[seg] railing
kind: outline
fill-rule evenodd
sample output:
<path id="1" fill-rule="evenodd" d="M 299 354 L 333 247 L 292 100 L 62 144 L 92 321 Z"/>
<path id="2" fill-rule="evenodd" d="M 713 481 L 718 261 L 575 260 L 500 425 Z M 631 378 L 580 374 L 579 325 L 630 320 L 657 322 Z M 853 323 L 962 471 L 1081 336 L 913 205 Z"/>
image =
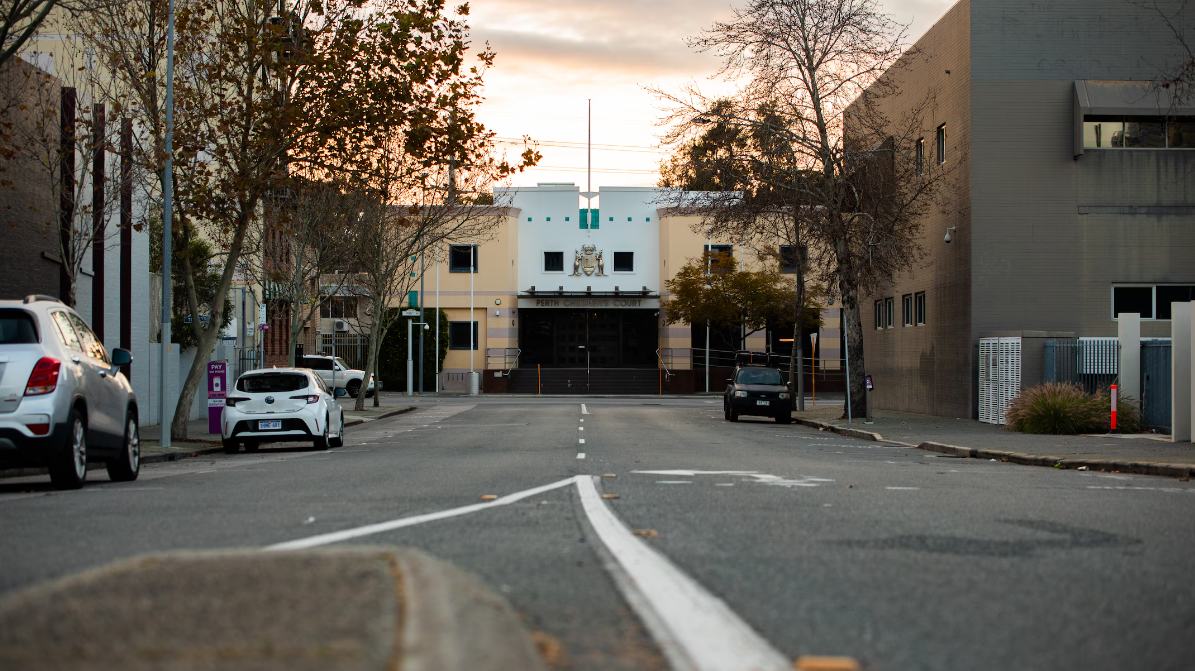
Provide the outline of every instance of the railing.
<path id="1" fill-rule="evenodd" d="M 353 369 L 364 369 L 368 352 L 368 336 L 349 332 L 320 333 L 319 354 L 330 355 L 334 353 Z"/>
<path id="2" fill-rule="evenodd" d="M 505 375 L 509 376 L 510 370 L 518 366 L 518 361 L 521 354 L 521 349 L 517 348 L 486 348 L 485 361 L 487 369 L 499 368 L 506 371 Z"/>
<path id="3" fill-rule="evenodd" d="M 662 351 L 661 349 L 657 349 L 656 352 L 657 356 L 660 366 L 664 373 L 665 379 L 670 379 L 673 375 L 673 374 L 668 367 L 664 362 Z"/>
<path id="4" fill-rule="evenodd" d="M 1047 382 L 1059 382 L 1076 384 L 1089 393 L 1107 389 L 1118 380 L 1119 343 L 1113 338 L 1104 339 L 1083 339 L 1075 341 L 1046 341 L 1045 346 L 1044 377 Z"/>

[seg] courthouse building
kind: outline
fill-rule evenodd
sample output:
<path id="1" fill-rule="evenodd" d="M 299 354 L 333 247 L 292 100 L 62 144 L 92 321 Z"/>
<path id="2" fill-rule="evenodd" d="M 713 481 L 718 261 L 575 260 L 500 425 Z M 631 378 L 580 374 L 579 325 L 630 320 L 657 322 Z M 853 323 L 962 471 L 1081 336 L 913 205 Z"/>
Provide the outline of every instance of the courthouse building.
<path id="1" fill-rule="evenodd" d="M 589 208 L 574 184 L 543 184 L 497 191 L 496 200 L 510 205 L 495 235 L 472 249 L 469 240 L 454 243 L 437 271 L 430 262 L 425 277 L 425 306 L 432 309 L 438 302 L 450 320 L 450 341 L 443 374 L 444 389 L 465 389 L 468 370 L 480 371 L 482 390 L 540 392 L 649 392 L 682 393 L 705 390 L 704 358 L 705 327 L 666 323 L 661 308 L 665 282 L 691 259 L 700 258 L 710 241 L 701 231 L 701 219 L 665 206 L 660 189 L 645 187 L 602 187 Z M 817 347 L 826 367 L 837 372 L 839 345 L 838 309 L 826 309 Z M 747 336 L 748 349 L 789 351 L 792 336 L 764 331 Z M 714 252 L 731 254 L 749 266 L 758 261 L 735 241 L 712 239 Z M 725 375 L 719 366 L 730 361 L 712 355 L 711 390 L 723 389 Z M 711 339 L 713 349 L 733 349 L 734 344 Z M 470 308 L 470 277 L 474 286 Z M 470 350 L 470 330 L 476 342 Z"/>

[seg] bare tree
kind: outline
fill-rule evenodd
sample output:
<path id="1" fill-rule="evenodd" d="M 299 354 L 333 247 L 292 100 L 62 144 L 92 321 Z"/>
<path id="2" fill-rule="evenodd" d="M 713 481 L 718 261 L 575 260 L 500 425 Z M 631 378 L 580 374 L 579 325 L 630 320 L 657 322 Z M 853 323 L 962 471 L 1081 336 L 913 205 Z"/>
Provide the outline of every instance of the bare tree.
<path id="1" fill-rule="evenodd" d="M 1183 105 L 1190 101 L 1195 89 L 1195 19 L 1188 8 L 1189 1 L 1167 2 L 1168 8 L 1156 0 L 1151 0 L 1138 2 L 1130 0 L 1131 4 L 1154 13 L 1164 25 L 1173 35 L 1177 52 L 1174 61 L 1160 66 L 1159 78 L 1153 82 L 1154 88 L 1168 91 L 1172 107 L 1178 105 Z"/>
<path id="2" fill-rule="evenodd" d="M 936 205 L 945 170 L 919 162 L 915 147 L 935 102 L 932 94 L 908 107 L 898 119 L 883 114 L 881 102 L 899 92 L 889 69 L 906 67 L 919 56 L 904 48 L 905 27 L 883 13 L 877 0 L 753 0 L 730 21 L 718 23 L 690 42 L 697 50 L 714 52 L 723 58 L 722 76 L 747 80 L 731 106 L 719 106 L 693 86 L 677 94 L 655 91 L 674 108 L 665 122 L 672 126 L 666 139 L 676 143 L 692 137 L 705 122 L 742 126 L 766 141 L 748 163 L 758 174 L 747 173 L 750 182 L 775 190 L 769 206 L 746 218 L 726 216 L 726 231 L 777 231 L 781 223 L 792 230 L 783 237 L 807 252 L 810 271 L 822 275 L 841 298 L 854 412 L 863 411 L 865 363 L 859 302 L 860 294 L 920 265 L 926 256 L 918 240 L 922 215 Z"/>
<path id="3" fill-rule="evenodd" d="M 343 184 L 295 176 L 289 188 L 281 191 L 267 203 L 265 214 L 255 225 L 256 249 L 246 257 L 248 273 L 260 286 L 270 286 L 270 297 L 286 305 L 289 342 L 288 363 L 294 366 L 298 340 L 305 326 L 320 309 L 348 283 L 351 275 L 347 272 L 355 267 L 358 247 L 355 240 L 358 216 L 366 202 L 361 193 L 346 192 Z M 331 285 L 320 280 L 325 277 L 332 277 Z"/>

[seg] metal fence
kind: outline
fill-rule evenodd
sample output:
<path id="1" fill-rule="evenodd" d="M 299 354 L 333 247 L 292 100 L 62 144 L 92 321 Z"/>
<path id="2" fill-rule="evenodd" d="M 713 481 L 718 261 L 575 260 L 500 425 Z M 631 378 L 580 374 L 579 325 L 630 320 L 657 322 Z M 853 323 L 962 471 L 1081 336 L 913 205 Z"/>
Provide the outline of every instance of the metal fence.
<path id="1" fill-rule="evenodd" d="M 1107 389 L 1118 380 L 1119 344 L 1115 338 L 1092 338 L 1069 341 L 1045 341 L 1044 377 L 1046 382 L 1059 382 L 1075 384 L 1090 393 Z"/>
<path id="2" fill-rule="evenodd" d="M 368 339 L 367 335 L 345 332 L 320 334 L 320 344 L 319 353 L 323 355 L 335 355 L 343 360 L 350 368 L 363 369 L 365 365 L 368 352 Z"/>

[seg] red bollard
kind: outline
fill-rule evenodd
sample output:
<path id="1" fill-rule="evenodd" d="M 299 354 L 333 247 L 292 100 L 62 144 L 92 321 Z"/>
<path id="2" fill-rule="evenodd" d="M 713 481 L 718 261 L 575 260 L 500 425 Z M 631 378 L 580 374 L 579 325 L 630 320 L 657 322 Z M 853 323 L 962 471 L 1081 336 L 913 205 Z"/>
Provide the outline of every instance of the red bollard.
<path id="1" fill-rule="evenodd" d="M 1116 431 L 1117 427 L 1117 385 L 1111 385 L 1111 426 L 1110 424 L 1111 431 Z"/>

